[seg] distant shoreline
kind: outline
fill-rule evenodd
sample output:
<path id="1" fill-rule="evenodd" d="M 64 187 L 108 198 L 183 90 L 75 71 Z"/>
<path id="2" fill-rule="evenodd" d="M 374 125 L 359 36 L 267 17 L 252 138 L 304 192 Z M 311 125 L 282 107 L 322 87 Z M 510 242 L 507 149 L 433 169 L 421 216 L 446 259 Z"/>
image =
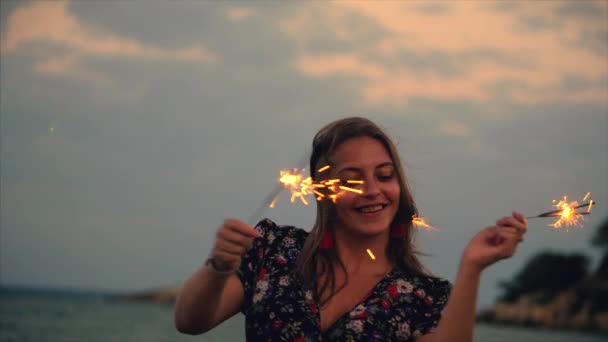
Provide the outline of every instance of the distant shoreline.
<path id="1" fill-rule="evenodd" d="M 105 289 L 83 288 L 72 287 L 50 286 L 31 285 L 9 284 L 0 284 L 0 292 L 12 292 L 31 293 L 38 292 L 36 293 L 63 294 L 92 295 L 113 296 L 130 295 L 136 292 L 144 292 L 137 290 L 125 290 Z"/>
<path id="2" fill-rule="evenodd" d="M 503 321 L 488 321 L 477 319 L 476 321 L 476 325 L 483 326 L 502 328 L 518 328 L 533 331 L 561 332 L 568 333 L 573 333 L 586 335 L 593 336 L 608 336 L 608 331 L 604 331 L 596 329 L 582 330 L 570 328 L 558 327 L 544 327 L 539 325 L 527 324 L 522 324 L 513 322 Z"/>

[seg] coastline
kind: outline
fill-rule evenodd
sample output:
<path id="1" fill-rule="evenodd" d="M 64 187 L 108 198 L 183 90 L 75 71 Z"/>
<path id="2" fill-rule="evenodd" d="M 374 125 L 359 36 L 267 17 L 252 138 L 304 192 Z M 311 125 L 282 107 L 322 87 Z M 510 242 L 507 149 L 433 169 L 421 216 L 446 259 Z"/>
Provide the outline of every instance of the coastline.
<path id="1" fill-rule="evenodd" d="M 542 291 L 522 295 L 515 301 L 500 300 L 489 308 L 479 312 L 477 318 L 478 323 L 506 326 L 514 326 L 547 330 L 573 331 L 587 333 L 608 335 L 608 311 L 604 310 L 608 297 L 608 279 L 592 278 L 573 288 L 553 294 Z"/>

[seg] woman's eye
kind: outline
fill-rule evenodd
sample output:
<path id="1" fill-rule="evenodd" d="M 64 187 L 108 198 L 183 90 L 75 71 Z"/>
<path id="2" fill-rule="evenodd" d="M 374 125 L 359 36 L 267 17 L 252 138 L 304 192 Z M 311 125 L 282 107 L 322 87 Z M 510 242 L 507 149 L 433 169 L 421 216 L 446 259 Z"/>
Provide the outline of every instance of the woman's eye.
<path id="1" fill-rule="evenodd" d="M 393 179 L 394 175 L 394 173 L 389 173 L 391 174 L 381 174 L 377 176 L 378 180 L 383 181 L 389 181 Z"/>

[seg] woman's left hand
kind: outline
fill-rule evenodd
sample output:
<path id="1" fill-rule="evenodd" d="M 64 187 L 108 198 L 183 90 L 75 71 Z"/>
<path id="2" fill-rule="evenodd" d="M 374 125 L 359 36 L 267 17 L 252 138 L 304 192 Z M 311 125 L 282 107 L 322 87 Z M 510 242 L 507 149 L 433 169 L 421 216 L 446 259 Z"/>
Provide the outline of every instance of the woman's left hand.
<path id="1" fill-rule="evenodd" d="M 471 267 L 477 271 L 481 271 L 488 266 L 500 260 L 511 257 L 515 253 L 517 245 L 523 240 L 523 237 L 527 230 L 527 219 L 520 212 L 513 212 L 512 216 L 504 217 L 496 221 L 496 225 L 485 228 L 473 237 L 470 241 L 464 252 L 462 262 L 464 266 Z"/>

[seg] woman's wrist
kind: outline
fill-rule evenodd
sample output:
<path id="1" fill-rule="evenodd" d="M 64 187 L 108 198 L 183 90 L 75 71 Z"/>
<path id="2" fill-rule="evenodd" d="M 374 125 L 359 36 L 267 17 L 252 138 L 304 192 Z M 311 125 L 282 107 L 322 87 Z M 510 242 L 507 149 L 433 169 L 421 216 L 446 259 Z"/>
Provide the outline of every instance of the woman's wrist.
<path id="1" fill-rule="evenodd" d="M 480 276 L 484 268 L 482 265 L 478 265 L 472 262 L 467 262 L 467 260 L 461 260 L 461 263 L 459 268 L 459 272 L 463 275 L 469 277 L 476 277 Z"/>
<path id="2" fill-rule="evenodd" d="M 236 269 L 224 269 L 217 266 L 215 258 L 211 257 L 209 257 L 205 262 L 205 266 L 209 271 L 212 274 L 216 276 L 225 277 L 229 276 L 235 273 Z"/>

